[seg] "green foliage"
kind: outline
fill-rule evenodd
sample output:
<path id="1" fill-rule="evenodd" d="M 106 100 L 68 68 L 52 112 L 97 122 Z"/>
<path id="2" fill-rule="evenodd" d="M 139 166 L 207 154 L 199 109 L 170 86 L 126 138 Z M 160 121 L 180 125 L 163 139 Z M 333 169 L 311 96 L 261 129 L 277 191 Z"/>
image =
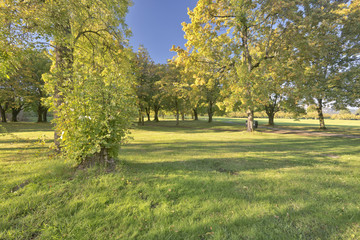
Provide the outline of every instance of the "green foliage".
<path id="1" fill-rule="evenodd" d="M 9 1 L 5 8 L 11 12 L 12 24 L 18 27 L 22 33 L 28 33 L 33 44 L 39 44 L 45 40 L 51 48 L 49 55 L 52 61 L 51 73 L 45 76 L 46 89 L 50 97 L 48 101 L 51 105 L 54 112 L 55 134 L 55 143 L 58 151 L 61 146 L 68 157 L 81 161 L 104 150 L 112 158 L 117 156 L 119 145 L 124 141 L 133 116 L 134 102 L 134 94 L 131 88 L 133 79 L 130 69 L 130 51 L 127 47 L 127 42 L 126 38 L 129 34 L 125 22 L 125 17 L 130 1 L 100 0 L 72 1 L 65 0 L 55 1 Z"/>
<path id="2" fill-rule="evenodd" d="M 282 46 L 294 28 L 293 23 L 289 20 L 296 11 L 296 5 L 291 1 L 217 1 L 199 0 L 194 10 L 188 12 L 192 23 L 183 23 L 183 28 L 187 41 L 185 50 L 174 48 L 178 53 L 178 58 L 185 63 L 186 67 L 192 69 L 198 82 L 205 82 L 201 85 L 213 86 L 209 89 L 221 89 L 223 95 L 227 98 L 224 102 L 231 109 L 240 104 L 248 112 L 249 122 L 248 131 L 252 131 L 252 124 L 253 112 L 260 109 L 269 102 L 269 96 L 277 94 L 289 76 L 284 77 L 272 75 L 271 68 L 274 64 L 272 59 L 278 59 L 277 66 L 286 65 L 288 57 L 278 58 L 289 50 Z M 278 74 L 282 71 L 278 68 Z"/>
<path id="3" fill-rule="evenodd" d="M 342 115 L 347 114 L 351 114 L 351 111 L 348 109 L 343 109 L 339 111 L 339 114 Z"/>
<path id="4" fill-rule="evenodd" d="M 101 149 L 106 149 L 112 158 L 116 157 L 118 153 L 119 147 L 125 140 L 133 121 L 135 106 L 135 99 L 132 87 L 133 77 L 130 71 L 130 51 L 126 50 L 119 51 L 118 53 L 101 52 L 98 56 L 90 55 L 86 55 L 83 50 L 74 53 L 77 57 L 73 67 L 72 79 L 61 90 L 64 103 L 57 107 L 52 108 L 57 111 L 58 116 L 54 121 L 57 130 L 61 135 L 61 144 L 66 155 L 81 162 L 86 158 L 100 152 Z M 52 75 L 47 75 L 46 81 L 49 87 L 53 85 L 56 80 Z"/>

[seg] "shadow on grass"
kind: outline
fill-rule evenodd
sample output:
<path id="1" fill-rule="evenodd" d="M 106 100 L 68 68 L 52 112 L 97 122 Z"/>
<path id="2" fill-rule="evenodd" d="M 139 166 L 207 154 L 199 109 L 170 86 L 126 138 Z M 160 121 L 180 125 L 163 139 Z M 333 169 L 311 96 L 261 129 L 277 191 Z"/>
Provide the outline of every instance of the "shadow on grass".
<path id="1" fill-rule="evenodd" d="M 212 141 L 171 140 L 158 143 L 149 143 L 129 144 L 121 149 L 120 158 L 124 163 L 120 171 L 110 174 L 94 175 L 91 169 L 73 174 L 71 167 L 59 165 L 59 169 L 51 170 L 45 168 L 30 180 L 30 184 L 19 190 L 17 195 L 7 197 L 15 200 L 6 202 L 8 215 L 4 217 L 2 230 L 15 229 L 20 237 L 30 239 L 35 232 L 40 238 L 46 238 L 46 232 L 53 238 L 84 239 L 96 238 L 111 239 L 117 238 L 128 239 L 344 239 L 343 233 L 351 226 L 360 222 L 360 215 L 357 207 L 360 196 L 357 175 L 348 175 L 348 163 L 342 160 L 343 155 L 355 156 L 359 154 L 359 139 L 319 138 L 272 138 L 268 135 L 265 139 L 244 138 L 237 141 L 218 140 Z M 152 129 L 140 128 L 149 131 L 190 132 L 192 129 L 152 126 Z M 193 127 L 200 132 L 210 131 L 195 124 Z M 350 177 L 352 181 L 342 182 L 340 178 Z M 130 156 L 140 161 L 125 160 Z M 223 154 L 231 153 L 228 158 Z M 108 227 L 100 231 L 101 227 Z"/>
<path id="2" fill-rule="evenodd" d="M 180 176 L 173 179 L 164 179 L 162 184 L 172 187 L 172 191 L 167 193 L 165 188 L 163 197 L 157 198 L 153 194 L 151 189 L 142 190 L 142 194 L 148 194 L 146 201 L 158 201 L 159 206 L 172 205 L 175 211 L 161 214 L 161 217 L 169 222 L 169 228 L 160 228 L 156 231 L 145 230 L 141 233 L 149 239 L 167 239 L 172 235 L 171 239 L 212 239 L 217 234 L 216 239 L 339 239 L 349 226 L 357 223 L 360 219 L 359 213 L 352 205 L 356 206 L 358 194 L 344 199 L 348 193 L 356 191 L 358 184 L 336 184 L 330 185 L 326 178 L 329 173 L 324 170 L 319 170 L 310 174 L 305 170 L 298 170 L 300 175 L 308 175 L 307 179 L 296 178 L 290 179 L 269 180 L 261 176 L 250 179 L 241 176 L 234 176 L 226 180 L 219 181 L 214 174 L 212 178 L 200 174 L 197 178 L 193 176 L 188 177 Z M 177 207 L 187 203 L 191 203 L 186 209 Z M 155 211 L 150 219 L 158 221 Z M 170 225 L 180 225 L 175 232 Z M 183 219 L 193 224 L 180 224 Z M 314 179 L 321 177 L 314 187 Z M 334 197 L 330 192 L 338 192 Z M 305 183 L 296 185 L 297 181 Z M 150 185 L 152 180 L 146 179 Z"/>
<path id="3" fill-rule="evenodd" d="M 24 132 L 42 132 L 53 131 L 52 127 L 54 126 L 50 123 L 39 123 L 19 122 L 11 122 L 9 123 L 0 123 L 0 126 L 4 127 L 6 129 L 7 133 Z"/>
<path id="4" fill-rule="evenodd" d="M 291 156 L 304 158 L 309 157 L 313 157 L 317 154 L 327 153 L 336 156 L 358 154 L 359 139 L 347 139 L 327 137 L 323 137 L 321 138 L 299 138 L 293 139 L 289 138 L 281 139 L 277 138 L 255 139 L 241 139 L 238 141 L 194 141 L 180 140 L 157 143 L 144 143 L 130 144 L 123 148 L 123 150 L 132 154 L 153 154 L 160 153 L 184 155 L 188 154 L 205 152 L 220 153 L 246 153 L 250 152 L 257 153 L 269 153 L 278 157 Z"/>

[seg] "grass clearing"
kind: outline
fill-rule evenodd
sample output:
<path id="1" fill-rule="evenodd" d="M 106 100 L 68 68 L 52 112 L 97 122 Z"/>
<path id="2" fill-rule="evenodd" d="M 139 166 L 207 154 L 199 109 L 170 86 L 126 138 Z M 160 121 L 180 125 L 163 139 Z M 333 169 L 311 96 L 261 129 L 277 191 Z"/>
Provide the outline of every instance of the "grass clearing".
<path id="1" fill-rule="evenodd" d="M 244 129 L 243 119 L 217 118 L 214 123 L 186 121 L 176 128 L 173 121 L 146 124 L 133 130 L 133 140 L 121 150 L 116 172 L 108 174 L 101 166 L 79 171 L 74 170 L 73 163 L 53 158 L 48 148 L 53 135 L 49 124 L 24 123 L 3 125 L 10 134 L 0 137 L 0 169 L 1 173 L 0 216 L 0 239 L 293 239 L 360 239 L 360 139 L 332 137 L 315 137 L 257 132 L 252 134 L 240 131 Z M 360 123 L 352 120 L 349 132 L 356 133 Z M 297 128 L 293 122 L 277 120 L 279 125 Z M 340 130 L 340 123 L 328 124 Z M 313 123 L 304 121 L 305 126 Z"/>

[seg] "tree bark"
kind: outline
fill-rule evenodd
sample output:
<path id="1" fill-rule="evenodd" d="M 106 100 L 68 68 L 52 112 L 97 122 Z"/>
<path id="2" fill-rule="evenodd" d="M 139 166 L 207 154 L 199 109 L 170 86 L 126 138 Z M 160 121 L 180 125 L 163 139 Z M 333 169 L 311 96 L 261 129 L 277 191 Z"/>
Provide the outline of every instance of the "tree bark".
<path id="1" fill-rule="evenodd" d="M 5 105 L 3 108 L 0 104 L 0 112 L 1 118 L 1 122 L 5 123 L 7 122 L 6 115 L 7 106 L 6 105 L 8 104 L 5 104 Z"/>
<path id="2" fill-rule="evenodd" d="M 48 110 L 46 107 L 43 112 L 43 120 L 42 118 L 43 122 L 49 122 L 47 120 L 47 116 Z"/>
<path id="3" fill-rule="evenodd" d="M 54 104 L 55 108 L 54 115 L 54 119 L 55 121 L 60 113 L 56 110 L 63 104 L 64 100 L 64 96 L 62 95 L 60 90 L 66 78 L 70 77 L 65 74 L 71 74 L 72 70 L 73 62 L 73 49 L 67 45 L 63 43 L 63 39 L 59 39 L 55 41 L 55 50 L 54 48 L 55 56 L 55 64 L 54 68 L 56 77 L 58 81 L 56 83 L 54 87 Z M 61 152 L 60 140 L 61 134 L 55 130 L 54 135 L 55 151 L 59 153 Z M 63 37 L 71 36 L 71 27 L 69 21 L 68 25 L 63 26 Z M 56 122 L 54 127 L 56 128 Z"/>
<path id="4" fill-rule="evenodd" d="M 198 113 L 197 108 L 193 108 L 193 112 L 194 120 L 197 121 L 198 119 Z"/>
<path id="5" fill-rule="evenodd" d="M 146 108 L 145 109 L 148 120 L 146 121 L 151 121 L 150 116 L 150 110 L 151 112 L 150 106 Z"/>
<path id="6" fill-rule="evenodd" d="M 158 112 L 159 112 L 160 107 L 154 106 L 154 120 L 155 122 L 159 122 Z"/>
<path id="7" fill-rule="evenodd" d="M 42 103 L 38 103 L 38 106 L 37 111 L 38 117 L 37 121 L 38 123 L 43 122 L 43 115 L 44 109 L 41 104 Z"/>
<path id="8" fill-rule="evenodd" d="M 12 116 L 11 120 L 12 122 L 16 122 L 18 121 L 17 118 L 18 115 L 22 109 L 22 107 L 18 107 L 20 108 L 11 108 L 12 112 Z"/>
<path id="9" fill-rule="evenodd" d="M 95 155 L 87 156 L 85 159 L 80 165 L 83 167 L 90 167 L 96 164 L 97 163 L 103 164 L 103 165 L 107 166 L 108 170 L 114 170 L 115 164 L 115 163 L 114 159 L 109 157 L 109 153 L 107 148 L 103 147 L 102 147 L 100 151 L 100 152 L 93 154 Z"/>
<path id="10" fill-rule="evenodd" d="M 37 114 L 38 112 L 38 116 L 37 123 L 39 123 L 43 122 L 43 113 L 38 111 Z"/>
<path id="11" fill-rule="evenodd" d="M 185 113 L 183 112 L 181 113 L 182 121 L 185 121 Z"/>
<path id="12" fill-rule="evenodd" d="M 269 114 L 268 115 L 268 123 L 270 126 L 274 126 L 275 125 L 274 122 L 274 118 L 275 114 L 273 113 Z"/>
<path id="13" fill-rule="evenodd" d="M 141 125 L 142 121 L 142 114 L 140 109 L 139 108 L 138 121 L 138 125 Z"/>
<path id="14" fill-rule="evenodd" d="M 321 99 L 317 99 L 318 101 L 317 109 L 319 120 L 320 125 L 320 129 L 326 129 L 325 124 L 325 122 L 323 114 L 323 100 Z"/>
<path id="15" fill-rule="evenodd" d="M 253 132 L 254 130 L 253 126 L 254 120 L 254 111 L 252 109 L 248 109 L 247 114 L 248 114 L 247 125 L 247 131 L 249 132 Z"/>
<path id="16" fill-rule="evenodd" d="M 211 123 L 213 120 L 213 105 L 212 101 L 209 101 L 208 106 L 208 123 Z"/>
<path id="17" fill-rule="evenodd" d="M 180 125 L 179 124 L 179 110 L 178 101 L 177 99 L 175 103 L 176 107 L 176 126 Z"/>
<path id="18" fill-rule="evenodd" d="M 275 111 L 275 107 L 272 105 L 267 105 L 269 106 L 265 106 L 265 111 L 268 117 L 268 125 L 273 126 L 274 126 L 274 121 Z"/>

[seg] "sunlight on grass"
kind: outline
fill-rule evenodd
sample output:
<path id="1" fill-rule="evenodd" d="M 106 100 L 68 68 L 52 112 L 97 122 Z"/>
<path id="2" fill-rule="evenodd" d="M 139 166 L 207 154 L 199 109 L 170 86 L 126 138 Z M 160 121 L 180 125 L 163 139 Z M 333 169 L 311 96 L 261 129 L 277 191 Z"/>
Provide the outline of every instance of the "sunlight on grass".
<path id="1" fill-rule="evenodd" d="M 49 125 L 23 124 L 5 126 L 11 134 L 0 137 L 1 151 L 0 239 L 49 239 L 53 238 L 68 239 L 354 239 L 360 239 L 360 208 L 358 204 L 360 197 L 360 139 L 298 136 L 258 132 L 254 133 L 243 132 L 243 124 L 230 123 L 222 118 L 213 123 L 186 121 L 176 128 L 173 122 L 148 123 L 133 130 L 133 140 L 121 149 L 116 172 L 107 173 L 100 167 L 76 171 L 69 162 L 53 158 L 48 148 L 52 134 Z M 357 128 L 357 123 L 350 125 Z"/>

